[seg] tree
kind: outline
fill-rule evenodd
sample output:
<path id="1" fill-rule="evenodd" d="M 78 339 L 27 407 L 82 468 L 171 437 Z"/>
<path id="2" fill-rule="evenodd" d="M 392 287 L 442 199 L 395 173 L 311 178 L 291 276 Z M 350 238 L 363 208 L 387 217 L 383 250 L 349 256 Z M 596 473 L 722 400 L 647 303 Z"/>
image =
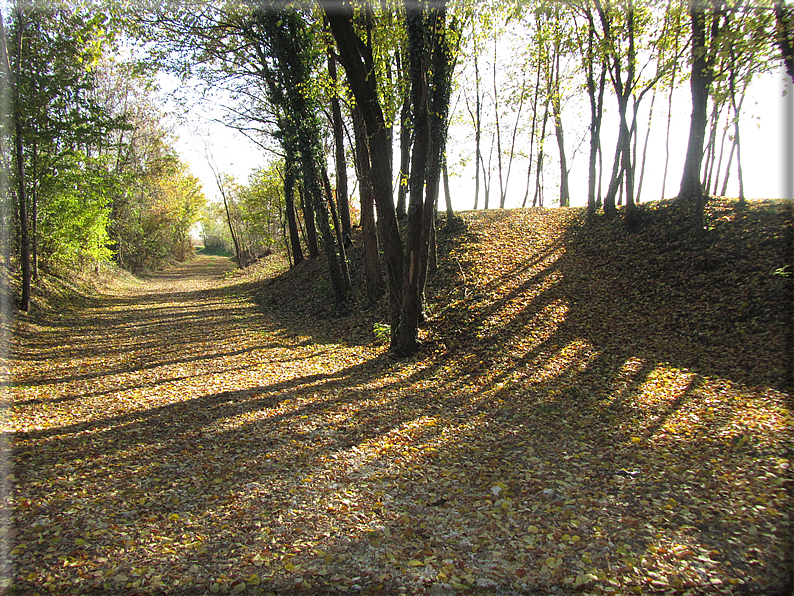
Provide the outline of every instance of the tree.
<path id="1" fill-rule="evenodd" d="M 244 17 L 242 28 L 245 38 L 256 45 L 262 73 L 267 83 L 270 101 L 279 108 L 284 116 L 281 122 L 289 128 L 282 137 L 285 142 L 291 143 L 301 165 L 304 191 L 312 205 L 321 233 L 335 299 L 340 304 L 345 298 L 350 284 L 345 265 L 344 242 L 338 243 L 339 257 L 329 218 L 330 197 L 324 187 L 326 176 L 316 100 L 305 91 L 311 86 L 311 73 L 318 59 L 318 54 L 307 24 L 300 12 L 293 10 L 278 10 L 272 7 L 254 9 L 248 17 Z"/>
<path id="2" fill-rule="evenodd" d="M 421 280 L 427 257 L 426 246 L 429 241 L 434 203 L 433 189 L 423 195 L 425 183 L 430 183 L 427 173 L 429 160 L 435 160 L 436 175 L 440 173 L 440 158 L 444 150 L 433 146 L 433 138 L 443 138 L 443 133 L 436 136 L 431 132 L 428 72 L 431 62 L 437 65 L 433 73 L 448 82 L 452 76 L 446 69 L 451 58 L 448 45 L 445 2 L 432 3 L 429 8 L 406 2 L 406 28 L 408 32 L 414 140 L 409 187 L 408 226 L 405 248 L 400 238 L 390 184 L 388 136 L 382 107 L 379 100 L 370 33 L 371 21 L 364 19 L 365 42 L 356 31 L 356 12 L 352 2 L 341 5 L 323 4 L 355 101 L 366 127 L 370 157 L 370 179 L 377 210 L 381 245 L 384 251 L 390 307 L 391 347 L 398 355 L 407 355 L 417 350 L 416 340 L 422 305 Z M 447 100 L 439 99 L 435 111 L 445 122 L 449 101 L 449 82 L 445 90 L 440 83 L 434 89 L 434 93 L 445 94 Z M 441 52 L 434 60 L 432 52 Z"/>
<path id="3" fill-rule="evenodd" d="M 682 177 L 679 196 L 694 199 L 695 209 L 695 223 L 698 230 L 703 230 L 703 215 L 704 201 L 701 180 L 701 166 L 703 157 L 709 92 L 715 76 L 718 40 L 725 26 L 726 13 L 724 1 L 718 0 L 692 0 L 689 9 L 691 28 L 691 60 L 690 85 L 692 108 L 689 137 Z"/>
<path id="4" fill-rule="evenodd" d="M 328 54 L 328 71 L 332 86 L 332 91 L 330 99 L 332 118 L 332 127 L 334 139 L 336 166 L 336 194 L 338 203 L 345 246 L 352 244 L 350 213 L 348 202 L 347 173 L 347 168 L 345 154 L 343 126 L 341 109 L 339 97 L 340 92 L 337 77 L 336 58 L 329 47 Z"/>
<path id="5" fill-rule="evenodd" d="M 361 221 L 364 251 L 365 255 L 365 275 L 369 305 L 375 304 L 383 292 L 374 209 L 375 201 L 371 177 L 371 169 L 366 128 L 359 109 L 354 106 L 353 113 L 354 132 L 355 138 L 356 168 L 360 186 Z"/>
<path id="6" fill-rule="evenodd" d="M 380 246 L 383 251 L 386 268 L 387 288 L 389 298 L 391 346 L 397 348 L 396 335 L 400 322 L 402 307 L 403 247 L 397 224 L 397 218 L 391 192 L 390 151 L 386 122 L 377 91 L 377 79 L 370 35 L 364 41 L 355 30 L 356 17 L 353 4 L 323 3 L 323 7 L 336 43 L 339 59 L 343 66 L 357 106 L 361 112 L 367 132 L 370 161 L 370 179 L 376 207 Z"/>
<path id="7" fill-rule="evenodd" d="M 776 41 L 778 46 L 789 77 L 794 81 L 794 5 L 784 2 L 784 0 L 775 0 L 774 5 L 776 24 Z"/>

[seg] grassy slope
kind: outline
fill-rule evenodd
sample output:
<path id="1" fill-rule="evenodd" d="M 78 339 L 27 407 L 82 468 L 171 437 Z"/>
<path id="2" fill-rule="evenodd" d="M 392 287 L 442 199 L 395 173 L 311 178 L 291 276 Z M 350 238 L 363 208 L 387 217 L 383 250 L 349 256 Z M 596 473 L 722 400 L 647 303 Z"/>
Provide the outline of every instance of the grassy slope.
<path id="1" fill-rule="evenodd" d="M 584 584 L 590 578 L 653 589 L 770 590 L 790 579 L 790 469 L 792 430 L 790 406 L 791 279 L 774 272 L 791 265 L 791 206 L 780 202 L 751 202 L 747 210 L 738 210 L 734 201 L 713 199 L 708 208 L 709 233 L 699 240 L 690 232 L 687 206 L 673 201 L 642 206 L 642 229 L 630 234 L 619 220 L 585 222 L 582 210 L 519 210 L 463 213 L 464 229 L 439 236 L 439 271 L 428 287 L 429 319 L 422 331 L 424 350 L 409 362 L 396 362 L 384 355 L 377 378 L 397 379 L 405 400 L 403 417 L 428 417 L 470 430 L 451 443 L 417 439 L 416 449 L 447 449 L 446 455 L 420 457 L 428 499 L 456 485 L 455 494 L 472 494 L 501 505 L 490 489 L 504 484 L 510 505 L 530 497 L 552 555 L 571 553 L 553 543 L 575 532 L 597 538 L 583 557 L 601 557 L 601 563 L 559 567 L 520 563 L 506 566 L 514 586 Z M 262 287 L 257 294 L 270 313 L 280 312 L 283 327 L 326 341 L 343 336 L 351 345 L 372 340 L 372 324 L 385 313 L 334 313 L 316 278 L 325 274 L 322 263 L 307 263 Z M 716 582 L 703 584 L 691 559 L 699 553 L 707 559 Z M 467 470 L 468 461 L 492 462 L 474 478 Z M 375 441 L 364 418 L 356 440 Z M 527 527 L 511 527 L 507 534 L 526 535 Z M 553 503 L 536 503 L 546 490 Z M 544 471 L 529 473 L 540 458 Z M 567 525 L 570 508 L 578 521 Z M 623 480 L 624 470 L 638 476 Z M 559 514 L 563 519 L 542 528 Z"/>

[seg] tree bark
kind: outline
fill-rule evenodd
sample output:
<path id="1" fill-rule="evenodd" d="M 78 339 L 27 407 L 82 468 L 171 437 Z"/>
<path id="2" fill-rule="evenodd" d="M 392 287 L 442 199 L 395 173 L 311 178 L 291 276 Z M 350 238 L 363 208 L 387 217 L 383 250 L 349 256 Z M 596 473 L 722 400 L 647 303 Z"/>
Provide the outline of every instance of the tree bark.
<path id="1" fill-rule="evenodd" d="M 0 14 L 0 32 L 2 36 L 2 44 L 6 70 L 10 77 L 10 83 L 12 87 L 12 116 L 14 127 L 14 131 L 17 189 L 17 197 L 19 205 L 20 245 L 20 261 L 22 273 L 22 288 L 20 300 L 20 310 L 26 312 L 30 311 L 31 295 L 31 280 L 30 243 L 28 226 L 27 197 L 25 181 L 24 148 L 20 93 L 18 88 L 22 58 L 23 17 L 21 8 L 16 7 L 18 44 L 17 71 L 12 74 L 4 25 Z"/>
<path id="2" fill-rule="evenodd" d="M 409 189 L 409 198 L 407 216 L 407 230 L 402 288 L 403 292 L 403 302 L 396 351 L 398 355 L 407 355 L 416 351 L 416 338 L 418 326 L 422 313 L 421 290 L 419 283 L 422 268 L 421 251 L 423 225 L 424 191 L 430 147 L 430 134 L 428 100 L 427 69 L 427 47 L 423 11 L 413 8 L 406 8 L 406 20 L 409 48 L 412 106 L 414 130 L 414 138 Z"/>
<path id="3" fill-rule="evenodd" d="M 315 222 L 314 210 L 312 202 L 307 198 L 303 179 L 301 179 L 298 189 L 303 215 L 303 219 L 306 230 L 306 242 L 309 252 L 309 258 L 314 259 L 319 258 L 319 246 Z"/>
<path id="4" fill-rule="evenodd" d="M 478 205 L 480 182 L 480 165 L 483 160 L 481 150 L 481 102 L 479 84 L 478 52 L 475 42 L 474 53 L 475 83 L 475 191 L 474 210 L 477 210 Z"/>
<path id="5" fill-rule="evenodd" d="M 696 228 L 702 232 L 704 223 L 704 204 L 701 179 L 701 170 L 707 121 L 707 106 L 712 75 L 711 66 L 707 58 L 706 35 L 706 13 L 693 2 L 689 9 L 692 31 L 692 64 L 690 78 L 690 85 L 692 108 L 689 137 L 679 194 L 679 196 L 694 199 L 695 208 L 694 221 Z"/>
<path id="6" fill-rule="evenodd" d="M 397 217 L 402 220 L 406 215 L 406 199 L 408 192 L 409 166 L 410 166 L 411 144 L 410 107 L 410 86 L 409 84 L 401 107 L 400 118 L 400 164 L 397 208 Z"/>
<path id="7" fill-rule="evenodd" d="M 339 256 L 339 266 L 345 295 L 351 290 L 351 281 L 346 257 L 343 227 L 340 221 L 334 199 L 334 194 L 325 168 L 321 168 L 323 185 L 325 192 L 326 201 L 329 208 L 336 236 L 336 244 Z"/>
<path id="8" fill-rule="evenodd" d="M 555 130 L 555 135 L 557 142 L 559 152 L 560 166 L 560 199 L 559 203 L 560 207 L 568 207 L 570 203 L 567 162 L 565 153 L 564 136 L 562 121 L 559 81 L 559 51 L 555 51 L 552 80 L 555 87 L 551 91 L 551 100 Z"/>
<path id="9" fill-rule="evenodd" d="M 447 216 L 447 222 L 451 223 L 454 217 L 449 182 L 447 159 L 446 151 L 443 158 L 443 164 L 442 168 L 444 189 L 446 212 Z"/>
<path id="10" fill-rule="evenodd" d="M 383 293 L 383 288 L 379 257 L 379 253 L 374 208 L 374 195 L 370 178 L 370 163 L 365 124 L 358 108 L 353 107 L 353 117 L 356 157 L 356 169 L 359 179 L 361 211 L 361 220 L 365 262 L 365 275 L 368 301 L 370 306 L 374 305 Z"/>
<path id="11" fill-rule="evenodd" d="M 331 98 L 332 126 L 335 145 L 336 175 L 336 193 L 339 215 L 341 222 L 343 245 L 348 246 L 352 245 L 350 211 L 348 197 L 347 168 L 345 154 L 343 127 L 339 97 L 334 93 Z M 337 74 L 336 61 L 333 53 L 329 51 L 328 60 L 329 75 L 333 83 L 337 83 Z"/>
<path id="12" fill-rule="evenodd" d="M 293 257 L 293 266 L 298 265 L 304 259 L 300 241 L 296 217 L 294 201 L 294 185 L 295 181 L 292 162 L 291 164 L 288 160 L 285 164 L 284 179 L 285 207 L 287 224 L 289 232 L 289 237 L 291 249 Z"/>

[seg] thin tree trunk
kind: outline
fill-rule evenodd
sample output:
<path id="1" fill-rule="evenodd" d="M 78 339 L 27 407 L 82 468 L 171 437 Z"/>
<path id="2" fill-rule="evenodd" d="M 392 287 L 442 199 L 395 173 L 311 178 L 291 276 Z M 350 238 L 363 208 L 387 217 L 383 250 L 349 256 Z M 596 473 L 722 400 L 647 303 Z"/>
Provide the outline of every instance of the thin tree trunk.
<path id="1" fill-rule="evenodd" d="M 343 229 L 338 215 L 330 182 L 325 168 L 322 168 L 322 180 L 327 203 L 329 207 L 336 237 L 337 244 L 336 245 L 339 252 L 339 268 L 341 273 L 345 296 L 351 290 L 351 280 L 345 250 L 345 243 L 343 235 Z"/>
<path id="2" fill-rule="evenodd" d="M 541 61 L 538 59 L 536 75 L 536 83 L 533 97 L 532 116 L 532 121 L 530 133 L 530 147 L 527 172 L 527 179 L 525 193 L 522 203 L 522 208 L 525 208 L 528 199 L 532 168 L 532 157 L 534 153 L 534 146 L 536 133 L 537 111 L 538 95 L 539 97 L 541 74 Z"/>
<path id="3" fill-rule="evenodd" d="M 36 136 L 34 133 L 34 138 L 32 146 L 32 165 L 33 177 L 31 191 L 31 205 L 32 211 L 31 226 L 32 236 L 31 240 L 32 264 L 32 280 L 38 280 L 39 276 L 38 247 L 38 146 L 35 140 Z"/>
<path id="4" fill-rule="evenodd" d="M 18 44 L 17 70 L 11 78 L 12 94 L 12 116 L 14 127 L 17 185 L 17 197 L 19 205 L 20 245 L 20 258 L 22 273 L 22 289 L 19 309 L 27 313 L 30 309 L 31 293 L 31 279 L 30 244 L 28 226 L 27 199 L 25 181 L 23 131 L 21 113 L 22 108 L 18 84 L 20 80 L 20 74 L 22 58 L 23 20 L 22 9 L 16 7 Z M 5 28 L 0 15 L 0 33 L 2 33 L 2 43 L 6 69 L 8 73 L 12 73 L 7 47 Z"/>
<path id="5" fill-rule="evenodd" d="M 662 181 L 660 200 L 664 200 L 670 155 L 669 146 L 672 112 L 672 100 L 675 87 L 675 76 L 677 72 L 677 67 L 673 67 L 671 74 L 670 89 L 668 97 L 667 108 L 666 137 L 665 135 L 665 157 Z"/>
<path id="6" fill-rule="evenodd" d="M 736 147 L 736 140 L 737 139 L 733 138 L 730 143 L 730 147 L 731 146 L 725 171 L 724 170 L 723 181 L 722 186 L 719 194 L 724 197 L 726 193 L 729 180 L 731 167 Z"/>
<path id="7" fill-rule="evenodd" d="M 368 302 L 370 306 L 375 304 L 383 293 L 383 287 L 379 259 L 378 242 L 374 210 L 374 196 L 370 179 L 370 162 L 365 125 L 359 109 L 354 106 L 353 113 L 357 173 L 359 177 L 362 233 L 364 246 L 365 274 Z"/>
<path id="8" fill-rule="evenodd" d="M 644 176 L 649 138 L 652 125 L 652 120 L 654 109 L 656 94 L 655 88 L 652 94 L 649 112 L 647 128 L 643 147 L 639 179 L 637 187 L 636 202 L 640 204 L 641 198 L 641 194 Z"/>
<path id="9" fill-rule="evenodd" d="M 299 236 L 294 203 L 294 175 L 292 163 L 288 161 L 285 163 L 284 180 L 285 205 L 287 225 L 289 232 L 289 238 L 293 260 L 293 266 L 299 264 L 304 259 Z"/>
<path id="10" fill-rule="evenodd" d="M 741 146 L 739 124 L 741 104 L 744 99 L 744 93 L 738 107 L 736 101 L 736 94 L 735 81 L 736 67 L 733 46 L 730 50 L 731 64 L 731 70 L 729 78 L 729 87 L 731 103 L 734 113 L 734 121 L 735 131 L 734 136 L 737 153 L 737 168 L 739 184 L 739 206 L 744 207 L 745 201 L 741 160 Z"/>
<path id="11" fill-rule="evenodd" d="M 546 128 L 548 120 L 549 106 L 550 99 L 547 94 L 544 103 L 544 111 L 542 120 L 541 131 L 539 142 L 539 148 L 538 161 L 536 165 L 536 182 L 535 193 L 533 199 L 533 207 L 543 207 L 543 190 L 541 180 L 543 169 L 544 154 L 546 133 Z"/>
<path id="12" fill-rule="evenodd" d="M 484 157 L 482 161 L 484 194 L 484 204 L 483 209 L 488 210 L 489 208 L 490 191 L 492 184 L 491 176 L 492 166 L 491 168 L 492 162 L 495 137 L 492 133 L 491 140 L 491 144 L 487 172 Z"/>
<path id="13" fill-rule="evenodd" d="M 341 109 L 338 96 L 334 93 L 331 97 L 332 125 L 335 145 L 336 175 L 337 182 L 336 189 L 337 202 L 342 229 L 343 245 L 348 246 L 352 245 L 350 211 L 348 197 L 347 170 L 345 154 L 344 138 Z M 337 80 L 337 74 L 336 61 L 333 54 L 329 49 L 328 58 L 328 64 L 329 76 L 334 84 Z"/>
<path id="14" fill-rule="evenodd" d="M 508 159 L 507 171 L 505 179 L 505 188 L 508 188 L 515 154 L 516 140 L 518 129 L 520 124 L 526 85 L 526 78 L 522 76 L 522 84 L 521 88 L 518 108 L 516 114 L 516 118 L 512 133 L 510 148 Z"/>
<path id="15" fill-rule="evenodd" d="M 449 182 L 447 159 L 446 151 L 443 158 L 443 180 L 445 200 L 447 218 L 447 222 L 451 223 L 454 217 Z"/>
<path id="16" fill-rule="evenodd" d="M 501 145 L 501 135 L 499 115 L 498 92 L 496 72 L 497 52 L 497 42 L 495 38 L 494 43 L 493 83 L 494 99 L 494 108 L 496 131 L 497 153 L 497 161 L 500 189 L 500 198 L 499 205 L 500 209 L 504 209 L 506 194 L 503 178 L 502 152 Z"/>
<path id="17" fill-rule="evenodd" d="M 714 173 L 714 167 L 717 161 L 716 150 L 716 137 L 719 118 L 723 109 L 714 98 L 712 110 L 709 120 L 710 120 L 708 139 L 707 139 L 704 158 L 705 162 L 703 187 L 707 195 L 711 188 L 711 184 Z"/>
<path id="18" fill-rule="evenodd" d="M 478 209 L 478 203 L 480 183 L 480 165 L 483 161 L 481 150 L 481 101 L 479 83 L 478 52 L 475 42 L 474 55 L 475 79 L 476 103 L 475 108 L 476 117 L 475 122 L 475 193 L 474 210 Z"/>
<path id="19" fill-rule="evenodd" d="M 402 105 L 400 116 L 400 166 L 397 207 L 396 208 L 398 219 L 404 219 L 406 215 L 406 200 L 408 189 L 408 182 L 410 161 L 411 145 L 410 104 L 410 84 Z"/>
<path id="20" fill-rule="evenodd" d="M 555 130 L 555 135 L 559 151 L 560 167 L 560 207 L 566 207 L 570 205 L 570 200 L 568 184 L 568 176 L 567 163 L 564 144 L 564 136 L 561 115 L 561 106 L 559 86 L 559 51 L 555 51 L 552 80 L 555 88 L 551 91 L 551 100 Z"/>
<path id="21" fill-rule="evenodd" d="M 304 224 L 306 231 L 306 241 L 310 258 L 315 259 L 319 257 L 319 246 L 315 221 L 314 207 L 311 202 L 307 197 L 305 183 L 302 179 L 299 185 L 299 193 L 303 215 Z"/>

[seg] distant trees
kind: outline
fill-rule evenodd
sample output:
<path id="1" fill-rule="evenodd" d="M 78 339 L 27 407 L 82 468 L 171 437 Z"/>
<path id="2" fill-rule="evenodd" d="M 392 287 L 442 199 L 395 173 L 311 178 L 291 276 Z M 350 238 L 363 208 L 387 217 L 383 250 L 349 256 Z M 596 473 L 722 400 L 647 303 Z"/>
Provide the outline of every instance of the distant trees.
<path id="1" fill-rule="evenodd" d="M 17 2 L 8 15 L 3 15 L 0 47 L 3 84 L 12 90 L 10 125 L 0 130 L 4 171 L 10 183 L 3 198 L 10 218 L 5 222 L 10 231 L 7 264 L 20 268 L 23 286 L 20 307 L 26 311 L 30 305 L 30 283 L 43 271 L 55 273 L 113 259 L 134 271 L 157 266 L 166 258 L 186 258 L 192 253 L 187 234 L 204 200 L 200 187 L 171 149 L 169 136 L 151 99 L 154 89 L 151 77 L 144 76 L 132 61 L 117 61 L 119 24 L 110 15 L 99 10 L 56 4 L 33 4 Z"/>
<path id="2" fill-rule="evenodd" d="M 460 157 L 474 181 L 476 209 L 482 178 L 487 199 L 491 174 L 513 157 L 513 143 L 505 143 L 505 122 L 515 116 L 520 160 L 524 160 L 528 176 L 523 201 L 514 196 L 513 204 L 542 205 L 543 192 L 558 187 L 561 204 L 565 204 L 567 171 L 572 157 L 583 143 L 589 143 L 587 204 L 590 214 L 602 210 L 609 217 L 625 202 L 627 219 L 633 217 L 647 167 L 648 130 L 661 126 L 666 115 L 669 128 L 673 92 L 694 85 L 693 106 L 696 114 L 687 162 L 682 171 L 680 196 L 694 196 L 725 185 L 726 175 L 742 177 L 738 125 L 743 94 L 750 81 L 787 57 L 792 65 L 791 5 L 771 1 L 748 3 L 741 0 L 658 0 L 651 2 L 616 2 L 608 0 L 575 0 L 571 2 L 506 2 L 477 9 L 462 51 L 466 84 L 457 90 L 470 118 L 456 122 L 458 135 L 469 134 L 471 141 Z M 590 118 L 580 124 L 563 118 L 570 108 L 586 114 L 589 106 Z M 498 38 L 500 56 L 491 63 L 483 48 L 492 47 Z M 546 141 L 554 135 L 559 152 L 549 152 Z M 669 152 L 687 153 L 687 147 L 668 147 Z M 604 123 L 615 121 L 615 130 L 604 130 Z M 670 101 L 656 101 L 656 95 L 664 93 Z M 494 138 L 489 158 L 487 141 Z M 500 22 L 511 25 L 501 30 Z"/>

